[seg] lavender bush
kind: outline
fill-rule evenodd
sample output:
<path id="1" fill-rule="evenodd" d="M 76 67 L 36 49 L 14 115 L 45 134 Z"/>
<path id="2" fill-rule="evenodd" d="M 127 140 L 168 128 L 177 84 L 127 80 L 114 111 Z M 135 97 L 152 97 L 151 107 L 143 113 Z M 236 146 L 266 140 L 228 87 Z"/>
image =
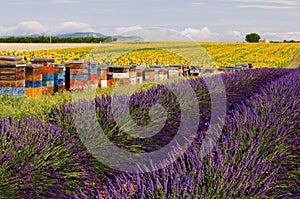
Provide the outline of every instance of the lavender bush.
<path id="1" fill-rule="evenodd" d="M 296 134 L 299 120 L 299 104 L 297 107 L 297 87 L 293 87 L 292 78 L 299 79 L 299 73 L 294 70 L 266 69 L 244 71 L 236 74 L 222 76 L 226 88 L 228 116 L 226 125 L 218 146 L 201 162 L 199 156 L 200 147 L 205 136 L 210 117 L 210 101 L 209 92 L 203 79 L 188 80 L 196 93 L 199 104 L 200 121 L 198 129 L 198 135 L 186 153 L 170 166 L 152 173 L 138 174 L 132 174 L 111 170 L 91 156 L 79 140 L 73 115 L 76 110 L 74 104 L 65 104 L 59 107 L 53 107 L 52 111 L 47 114 L 47 121 L 34 120 L 30 118 L 24 118 L 19 121 L 12 118 L 0 119 L 0 198 L 102 198 L 160 198 L 229 197 L 249 195 L 266 197 L 287 194 L 294 196 L 298 187 L 293 181 L 297 174 L 293 167 L 300 165 L 296 161 L 297 144 L 287 144 L 278 148 L 275 144 L 289 143 Z M 134 94 L 130 100 L 130 115 L 140 127 L 150 122 L 149 115 L 149 107 L 159 101 L 167 111 L 168 118 L 164 127 L 159 133 L 148 139 L 140 139 L 132 137 L 123 132 L 121 128 L 117 126 L 111 112 L 111 96 L 97 97 L 92 103 L 96 108 L 97 119 L 107 136 L 118 146 L 129 151 L 140 152 L 154 151 L 168 144 L 178 129 L 180 111 L 177 98 L 162 85 Z M 280 104 L 284 94 L 296 102 L 291 104 Z M 81 101 L 78 105 L 82 108 L 91 104 L 86 101 Z M 87 130 L 97 130 L 85 123 L 81 123 Z M 278 107 L 274 114 L 270 114 L 271 107 Z M 276 79 L 290 73 L 294 73 L 278 81 Z M 260 88 L 275 80 L 267 89 Z M 291 191 L 285 188 L 287 183 L 292 187 Z M 252 165 L 259 165 L 252 173 Z M 260 176 L 260 171 L 265 171 L 264 175 Z M 287 116 L 280 119 L 280 114 Z M 275 95 L 273 89 L 280 94 Z M 258 185 L 265 187 L 260 190 Z M 253 101 L 247 99 L 255 97 Z M 270 150 L 270 154 L 263 152 Z M 263 131 L 265 136 L 260 136 Z"/>
<path id="2" fill-rule="evenodd" d="M 75 135 L 70 135 L 65 131 L 56 126 L 44 121 L 34 120 L 30 118 L 24 118 L 19 121 L 12 118 L 0 119 L 0 185 L 0 198 L 37 198 L 60 197 L 68 196 L 77 188 L 83 186 L 90 186 L 89 184 L 93 179 L 89 180 L 93 172 L 89 171 L 89 155 L 83 149 L 80 142 L 75 139 Z"/>
<path id="3" fill-rule="evenodd" d="M 199 152 L 204 135 L 200 132 L 192 146 L 181 158 L 168 168 L 156 172 L 141 174 L 117 173 L 114 177 L 109 179 L 106 185 L 92 192 L 93 198 L 210 198 L 297 198 L 299 194 L 299 169 L 299 150 L 297 150 L 299 145 L 300 114 L 300 70 L 294 72 L 264 87 L 259 94 L 255 94 L 251 99 L 246 100 L 244 104 L 236 105 L 235 110 L 229 111 L 223 133 L 215 149 L 206 156 L 203 161 L 200 161 Z"/>

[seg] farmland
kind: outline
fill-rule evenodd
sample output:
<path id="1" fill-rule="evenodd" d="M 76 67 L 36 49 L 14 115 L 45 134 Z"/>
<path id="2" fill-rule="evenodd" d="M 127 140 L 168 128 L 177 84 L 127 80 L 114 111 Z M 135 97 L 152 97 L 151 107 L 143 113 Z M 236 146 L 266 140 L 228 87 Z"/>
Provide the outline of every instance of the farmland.
<path id="1" fill-rule="evenodd" d="M 279 68 L 288 66 L 295 56 L 300 50 L 300 44 L 294 43 L 272 43 L 268 44 L 260 43 L 255 44 L 243 43 L 214 43 L 204 42 L 200 43 L 192 42 L 116 42 L 116 43 L 93 46 L 89 46 L 73 48 L 63 48 L 63 45 L 56 49 L 57 44 L 47 45 L 48 50 L 29 50 L 36 48 L 29 45 L 28 49 L 21 47 L 21 51 L 11 50 L 5 50 L 5 47 L 0 48 L 0 55 L 16 55 L 24 57 L 24 61 L 29 62 L 31 57 L 39 57 L 56 58 L 56 63 L 62 63 L 77 59 L 93 59 L 98 61 L 102 65 L 118 65 L 141 64 L 147 65 L 152 64 L 158 64 L 167 65 L 171 63 L 195 65 L 207 67 L 233 66 L 237 63 L 253 63 L 255 68 Z M 166 55 L 158 56 L 148 56 L 156 51 L 170 51 Z M 174 60 L 174 53 L 177 57 Z M 73 46 L 70 44 L 65 47 Z"/>
<path id="2" fill-rule="evenodd" d="M 77 92 L 61 92 L 36 98 L 29 98 L 0 95 L 0 198 L 285 198 L 297 198 L 299 194 L 299 169 L 300 89 L 300 69 L 284 69 L 291 64 L 296 68 L 298 57 L 294 58 L 300 49 L 300 44 L 257 44 L 235 43 L 153 42 L 118 42 L 107 45 L 87 46 L 77 46 L 73 49 L 69 46 L 49 47 L 45 50 L 32 47 L 18 51 L 11 49 L 0 49 L 0 54 L 22 56 L 24 61 L 29 63 L 31 57 L 54 58 L 57 65 L 74 60 L 97 60 L 100 65 L 121 65 L 142 64 L 146 66 L 158 64 L 169 65 L 175 64 L 196 65 L 207 67 L 231 66 L 237 63 L 252 63 L 256 69 L 249 69 L 230 74 L 223 74 L 165 82 L 156 82 L 121 87 L 115 86 Z M 164 159 L 168 164 L 145 158 L 144 154 L 151 154 L 170 146 Z M 224 110 L 223 124 L 219 119 L 214 120 L 214 106 Z M 136 129 L 148 130 L 152 136 L 136 137 Z M 207 140 L 213 140 L 215 144 L 208 151 Z M 210 80 L 223 83 L 209 85 Z M 129 114 L 120 120 L 118 116 L 125 113 Z M 123 151 L 130 152 L 130 156 L 121 155 Z M 221 124 L 219 135 L 214 130 Z M 121 107 L 128 103 L 128 112 Z M 149 164 L 139 165 L 145 159 Z M 106 136 L 110 142 L 101 139 Z M 102 152 L 100 157 L 96 155 L 98 151 Z M 184 134 L 192 129 L 192 134 Z M 179 141 L 172 145 L 173 140 Z M 182 136 L 178 139 L 175 134 Z M 115 150 L 114 145 L 121 151 Z M 118 89 L 123 92 L 117 94 Z M 203 149 L 207 153 L 203 156 Z M 162 122 L 162 127 L 157 129 Z"/>

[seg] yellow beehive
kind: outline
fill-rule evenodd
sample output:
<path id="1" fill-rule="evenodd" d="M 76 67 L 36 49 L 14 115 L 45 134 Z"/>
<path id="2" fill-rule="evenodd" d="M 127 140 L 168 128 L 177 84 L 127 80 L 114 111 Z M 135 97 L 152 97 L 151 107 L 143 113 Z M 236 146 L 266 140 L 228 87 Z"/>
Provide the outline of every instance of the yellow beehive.
<path id="1" fill-rule="evenodd" d="M 30 97 L 34 98 L 41 97 L 43 94 L 43 88 L 41 87 L 39 88 L 26 88 L 25 91 L 25 95 L 26 97 Z"/>

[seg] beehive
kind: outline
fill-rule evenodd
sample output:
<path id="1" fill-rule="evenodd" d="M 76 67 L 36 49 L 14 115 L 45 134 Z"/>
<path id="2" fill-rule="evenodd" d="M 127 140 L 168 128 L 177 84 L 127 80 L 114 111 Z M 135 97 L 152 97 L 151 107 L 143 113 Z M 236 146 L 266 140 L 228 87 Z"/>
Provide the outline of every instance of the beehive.
<path id="1" fill-rule="evenodd" d="M 130 66 L 129 71 L 130 75 L 129 84 L 136 84 L 137 82 L 137 71 L 136 66 Z"/>
<path id="2" fill-rule="evenodd" d="M 80 90 L 86 88 L 88 85 L 88 62 L 83 61 L 79 60 L 75 60 L 68 63 L 66 63 L 65 83 L 65 86 L 67 90 Z"/>
<path id="3" fill-rule="evenodd" d="M 178 64 L 174 64 L 176 65 L 171 65 L 170 68 L 175 68 L 179 71 L 179 75 L 187 76 L 188 74 L 188 67 L 186 65 Z"/>
<path id="4" fill-rule="evenodd" d="M 172 67 L 168 68 L 168 78 L 172 79 L 173 78 L 178 78 L 180 74 L 180 70 L 179 72 L 178 68 L 177 68 Z"/>
<path id="5" fill-rule="evenodd" d="M 157 80 L 157 76 L 156 78 L 157 74 L 156 71 L 153 69 L 145 69 L 143 72 L 144 81 L 153 81 Z"/>
<path id="6" fill-rule="evenodd" d="M 143 76 L 143 72 L 145 69 L 145 67 L 143 66 L 137 66 L 136 69 L 136 75 L 137 75 L 136 79 L 137 83 L 141 83 L 139 84 L 143 83 L 144 77 Z"/>
<path id="7" fill-rule="evenodd" d="M 98 74 L 100 81 L 103 80 L 107 80 L 107 76 L 108 68 L 103 66 L 99 66 L 101 67 L 98 67 Z"/>
<path id="8" fill-rule="evenodd" d="M 206 73 L 203 71 L 207 70 L 202 68 L 201 70 L 201 72 L 198 66 L 191 66 L 188 71 L 188 74 L 191 76 L 199 76 L 200 72 L 203 73 Z"/>
<path id="9" fill-rule="evenodd" d="M 42 70 L 42 78 L 43 94 L 53 94 L 54 92 L 54 65 L 55 59 L 51 58 L 32 58 L 31 61 L 32 64 L 39 64 L 43 65 Z"/>
<path id="10" fill-rule="evenodd" d="M 42 84 L 43 76 L 42 71 L 43 65 L 41 64 L 32 64 L 26 66 L 25 73 L 25 95 L 28 97 L 35 97 L 33 98 L 40 97 L 42 94 Z"/>
<path id="11" fill-rule="evenodd" d="M 107 74 L 108 80 L 112 80 L 113 82 L 117 82 L 122 85 L 127 85 L 131 83 L 132 82 L 137 81 L 132 79 L 136 79 L 136 67 L 134 66 L 109 66 L 108 69 L 109 73 Z M 112 77 L 109 75 L 112 74 Z"/>
<path id="12" fill-rule="evenodd" d="M 25 63 L 17 62 L 1 62 L 0 65 L 0 94 L 5 94 L 19 96 L 24 96 L 25 92 L 25 68 L 26 64 Z"/>
<path id="13" fill-rule="evenodd" d="M 108 68 L 105 66 L 100 66 L 97 68 L 98 72 L 98 79 L 99 77 L 98 87 L 102 88 L 106 88 L 108 87 L 107 76 Z"/>
<path id="14" fill-rule="evenodd" d="M 65 66 L 61 64 L 59 65 L 55 65 L 54 68 L 54 92 L 56 92 L 63 91 L 64 89 L 65 73 Z"/>
<path id="15" fill-rule="evenodd" d="M 0 62 L 22 62 L 22 57 L 20 56 L 0 56 Z"/>
<path id="16" fill-rule="evenodd" d="M 97 62 L 89 62 L 88 69 L 88 77 L 89 85 L 93 87 L 93 88 L 97 88 L 98 86 L 99 77 L 98 76 L 98 67 Z"/>

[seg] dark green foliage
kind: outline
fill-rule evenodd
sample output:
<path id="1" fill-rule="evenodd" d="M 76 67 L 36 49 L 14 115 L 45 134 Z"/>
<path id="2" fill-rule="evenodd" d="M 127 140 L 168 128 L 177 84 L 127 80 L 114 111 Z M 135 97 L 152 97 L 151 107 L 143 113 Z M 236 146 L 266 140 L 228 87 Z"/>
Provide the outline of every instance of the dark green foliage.
<path id="1" fill-rule="evenodd" d="M 256 33 L 249 33 L 251 34 L 247 34 L 246 37 L 245 41 L 252 43 L 257 42 L 261 39 L 260 35 L 259 35 Z"/>

